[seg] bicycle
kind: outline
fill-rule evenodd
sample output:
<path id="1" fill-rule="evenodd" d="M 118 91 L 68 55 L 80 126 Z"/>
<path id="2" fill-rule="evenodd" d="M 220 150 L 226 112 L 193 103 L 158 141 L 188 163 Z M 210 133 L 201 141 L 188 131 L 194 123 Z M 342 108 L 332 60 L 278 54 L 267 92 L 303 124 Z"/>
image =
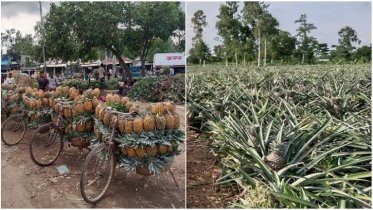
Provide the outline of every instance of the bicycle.
<path id="1" fill-rule="evenodd" d="M 117 143 L 114 138 L 119 116 L 129 117 L 130 116 L 135 117 L 140 114 L 138 112 L 124 113 L 112 110 L 109 106 L 106 111 L 110 113 L 110 119 L 112 119 L 111 115 L 115 115 L 115 119 L 113 124 L 110 138 L 99 144 L 91 150 L 86 159 L 83 166 L 81 174 L 80 185 L 81 192 L 82 196 L 86 202 L 94 204 L 101 200 L 104 195 L 107 191 L 109 187 L 112 180 L 114 174 L 114 170 L 117 162 L 115 151 L 117 147 Z M 177 186 L 178 186 L 176 181 L 170 169 L 170 163 L 168 167 L 164 167 L 163 171 L 169 170 L 171 174 Z M 142 175 L 153 175 L 150 173 L 142 173 Z"/>
<path id="2" fill-rule="evenodd" d="M 60 104 L 60 108 L 57 119 L 57 123 L 51 122 L 43 125 L 38 128 L 33 134 L 30 141 L 29 149 L 31 158 L 34 163 L 40 166 L 48 166 L 52 164 L 56 161 L 63 149 L 63 143 L 62 136 L 63 138 L 63 133 L 60 128 L 62 124 L 63 120 L 62 115 L 63 117 L 63 111 L 65 108 L 69 108 L 71 112 L 73 102 L 63 98 L 61 99 L 56 99 L 56 103 Z"/>
<path id="3" fill-rule="evenodd" d="M 1 132 L 1 138 L 3 142 L 7 145 L 12 146 L 20 142 L 23 138 L 26 132 L 26 130 L 28 118 L 26 109 L 23 109 L 22 113 L 20 114 L 15 114 L 6 119 L 2 125 Z M 32 99 L 27 97 L 28 96 L 22 96 L 24 100 L 35 100 L 36 102 L 36 99 Z"/>

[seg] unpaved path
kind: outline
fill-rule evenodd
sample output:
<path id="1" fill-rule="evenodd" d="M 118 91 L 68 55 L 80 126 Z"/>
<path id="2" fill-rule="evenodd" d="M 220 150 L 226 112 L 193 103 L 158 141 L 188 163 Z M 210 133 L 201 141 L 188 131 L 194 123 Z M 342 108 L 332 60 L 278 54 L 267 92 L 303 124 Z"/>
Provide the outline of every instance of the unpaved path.
<path id="1" fill-rule="evenodd" d="M 115 169 L 115 174 L 108 191 L 100 202 L 94 205 L 86 203 L 81 196 L 79 184 L 81 170 L 88 153 L 86 149 L 81 153 L 77 148 L 73 147 L 64 146 L 64 150 L 55 163 L 48 167 L 41 167 L 34 164 L 30 158 L 28 144 L 30 138 L 34 130 L 30 130 L 26 134 L 24 138 L 19 144 L 10 147 L 1 143 L 1 208 L 185 208 L 185 144 L 178 146 L 182 150 L 182 154 L 176 157 L 171 168 L 179 187 L 176 186 L 170 173 L 168 172 L 160 176 L 145 177 L 126 171 L 122 168 Z M 176 110 L 180 117 L 181 129 L 185 129 L 185 106 L 177 106 Z M 60 175 L 56 168 L 65 164 L 71 173 L 64 175 Z M 146 104 L 137 103 L 140 107 L 140 111 L 145 110 Z"/>

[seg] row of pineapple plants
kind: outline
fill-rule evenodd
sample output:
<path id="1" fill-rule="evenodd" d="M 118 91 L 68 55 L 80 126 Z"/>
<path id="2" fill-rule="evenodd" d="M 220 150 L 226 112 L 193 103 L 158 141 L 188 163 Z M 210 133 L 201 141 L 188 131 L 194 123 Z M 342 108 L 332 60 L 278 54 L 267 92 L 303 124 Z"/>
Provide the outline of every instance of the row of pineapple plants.
<path id="1" fill-rule="evenodd" d="M 110 107 L 121 112 L 127 112 L 121 107 L 125 106 L 129 112 L 139 112 L 138 108 L 129 101 L 127 97 L 124 97 L 120 100 L 109 99 L 112 97 L 106 97 L 106 102 L 98 105 L 95 111 L 96 116 L 94 130 L 96 136 L 95 141 L 100 142 L 110 139 L 113 127 L 117 121 L 116 127 L 115 140 L 118 144 L 117 151 L 117 157 L 121 165 L 127 170 L 138 171 L 137 167 L 145 167 L 152 174 L 160 174 L 166 165 L 172 163 L 175 155 L 179 155 L 178 145 L 183 142 L 184 136 L 184 132 L 179 129 L 180 125 L 180 118 L 175 112 L 175 105 L 170 102 L 148 105 L 146 112 L 140 113 L 136 117 L 128 116 L 120 116 L 117 120 L 115 115 L 110 115 L 110 111 L 106 108 Z"/>
<path id="2" fill-rule="evenodd" d="M 222 175 L 217 183 L 234 183 L 246 191 L 246 195 L 264 187 L 271 201 L 266 207 L 289 208 L 337 208 L 371 208 L 371 202 L 371 128 L 371 85 L 370 66 L 296 67 L 238 68 L 227 69 L 216 66 L 204 69 L 202 74 L 199 69 L 188 68 L 187 89 L 187 111 L 190 128 L 210 135 L 213 140 L 211 146 L 215 151 L 222 164 Z M 259 201 L 251 200 L 242 194 L 232 205 L 236 207 L 260 206 Z"/>

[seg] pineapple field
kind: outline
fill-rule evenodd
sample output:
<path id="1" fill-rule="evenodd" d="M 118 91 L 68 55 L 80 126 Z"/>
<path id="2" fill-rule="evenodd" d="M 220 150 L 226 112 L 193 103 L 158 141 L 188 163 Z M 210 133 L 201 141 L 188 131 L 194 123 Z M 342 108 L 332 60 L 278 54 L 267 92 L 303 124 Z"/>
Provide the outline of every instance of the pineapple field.
<path id="1" fill-rule="evenodd" d="M 372 146 L 371 137 L 371 65 L 361 65 L 332 66 L 328 65 L 308 66 L 234 67 L 214 66 L 198 67 L 188 66 L 187 85 L 187 111 L 188 151 L 195 151 L 196 142 L 204 142 L 208 146 L 203 161 L 209 156 L 212 165 L 217 166 L 219 173 L 212 167 L 199 169 L 201 174 L 206 172 L 214 175 L 215 179 L 210 183 L 201 182 L 198 178 L 197 169 L 188 165 L 202 160 L 193 160 L 187 153 L 188 169 L 187 180 L 188 184 L 187 193 L 189 207 L 204 208 L 208 207 L 206 203 L 215 208 L 214 200 L 203 202 L 201 198 L 196 198 L 201 191 L 206 191 L 206 185 L 219 191 L 229 187 L 231 197 L 218 197 L 226 201 L 223 207 L 254 208 L 372 208 L 371 157 Z"/>

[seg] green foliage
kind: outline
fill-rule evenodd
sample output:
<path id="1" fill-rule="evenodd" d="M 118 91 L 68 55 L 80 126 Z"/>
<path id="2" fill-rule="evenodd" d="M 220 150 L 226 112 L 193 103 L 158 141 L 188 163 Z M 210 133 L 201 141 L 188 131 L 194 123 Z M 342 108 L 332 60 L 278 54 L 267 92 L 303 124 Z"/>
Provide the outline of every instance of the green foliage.
<path id="1" fill-rule="evenodd" d="M 139 100 L 144 99 L 149 100 L 150 98 L 150 96 L 155 85 L 161 78 L 165 78 L 163 77 L 159 77 L 151 76 L 153 77 L 148 77 L 144 78 L 139 81 L 137 81 L 133 87 L 128 91 L 127 96 L 132 99 L 135 100 Z"/>

